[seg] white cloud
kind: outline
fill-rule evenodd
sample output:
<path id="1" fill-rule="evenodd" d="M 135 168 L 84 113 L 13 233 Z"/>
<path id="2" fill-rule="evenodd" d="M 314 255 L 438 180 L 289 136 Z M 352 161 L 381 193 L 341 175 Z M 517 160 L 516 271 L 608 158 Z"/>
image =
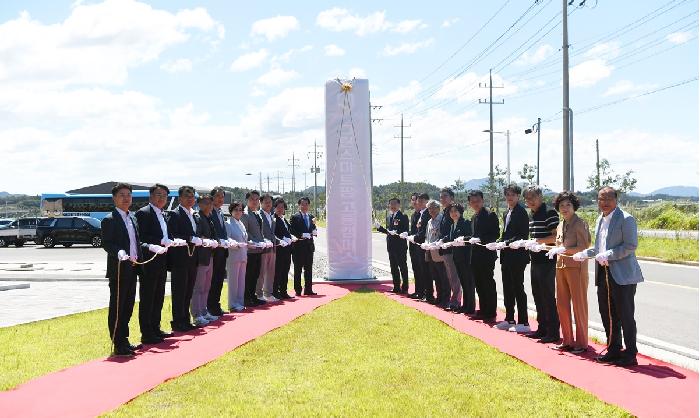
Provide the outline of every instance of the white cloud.
<path id="1" fill-rule="evenodd" d="M 621 80 L 614 84 L 613 86 L 609 87 L 603 95 L 605 97 L 624 94 L 629 93 L 640 92 L 653 89 L 658 86 L 655 84 L 636 84 L 631 81 L 627 80 Z"/>
<path id="2" fill-rule="evenodd" d="M 277 16 L 270 18 L 262 19 L 254 22 L 251 29 L 251 36 L 263 36 L 269 41 L 285 38 L 291 31 L 298 30 L 300 26 L 298 19 L 293 16 Z"/>
<path id="3" fill-rule="evenodd" d="M 192 69 L 192 64 L 191 60 L 182 58 L 163 63 L 160 68 L 166 71 L 171 73 L 186 72 L 190 72 Z"/>
<path id="4" fill-rule="evenodd" d="M 431 46 L 434 42 L 434 38 L 430 38 L 423 41 L 412 43 L 403 43 L 396 46 L 386 45 L 383 51 L 383 55 L 388 56 L 393 56 L 403 54 L 414 54 L 417 50 Z"/>
<path id="5" fill-rule="evenodd" d="M 550 56 L 554 50 L 552 46 L 548 44 L 543 44 L 537 48 L 534 52 L 525 51 L 516 61 L 516 65 L 533 65 L 541 62 Z"/>
<path id="6" fill-rule="evenodd" d="M 294 54 L 295 55 L 311 51 L 314 47 L 311 45 L 306 45 L 300 48 L 293 48 L 282 54 L 274 56 L 272 59 L 273 62 L 288 62 Z"/>
<path id="7" fill-rule="evenodd" d="M 601 43 L 597 44 L 587 51 L 584 55 L 586 58 L 593 59 L 604 59 L 609 60 L 615 58 L 619 56 L 620 50 L 619 44 L 616 42 L 610 42 L 606 43 Z"/>
<path id="8" fill-rule="evenodd" d="M 691 39 L 692 35 L 691 32 L 685 31 L 687 32 L 677 32 L 667 35 L 666 39 L 670 42 L 674 44 L 681 44 L 686 42 Z"/>
<path id="9" fill-rule="evenodd" d="M 326 56 L 341 56 L 345 55 L 346 51 L 338 46 L 334 44 L 329 44 L 324 47 L 324 52 Z"/>
<path id="10" fill-rule="evenodd" d="M 177 108 L 170 112 L 169 117 L 172 126 L 177 127 L 197 125 L 202 125 L 208 122 L 210 118 L 209 114 L 205 112 L 199 114 L 195 114 L 193 104 L 190 102 L 184 106 Z"/>
<path id="11" fill-rule="evenodd" d="M 365 16 L 351 13 L 348 9 L 335 7 L 320 12 L 317 17 L 316 24 L 322 28 L 336 32 L 351 31 L 360 36 L 391 30 L 393 32 L 405 34 L 415 30 L 427 28 L 429 26 L 420 20 L 405 20 L 398 22 L 392 22 L 386 19 L 384 10 L 371 13 Z"/>
<path id="12" fill-rule="evenodd" d="M 273 66 L 268 72 L 260 76 L 256 81 L 259 84 L 263 86 L 278 86 L 294 79 L 300 75 L 296 71 L 292 70 L 285 70 L 279 67 Z"/>
<path id="13" fill-rule="evenodd" d="M 392 31 L 397 33 L 401 33 L 403 34 L 411 32 L 418 29 L 424 29 L 428 27 L 428 25 L 424 23 L 420 19 L 416 20 L 404 20 L 399 22 L 393 26 Z"/>
<path id="14" fill-rule="evenodd" d="M 412 80 L 408 85 L 400 87 L 390 92 L 383 96 L 376 99 L 376 102 L 386 106 L 394 105 L 406 102 L 415 98 L 422 90 L 421 84 L 417 80 Z"/>
<path id="15" fill-rule="evenodd" d="M 583 62 L 571 68 L 569 78 L 571 88 L 572 87 L 589 87 L 610 76 L 614 67 L 602 59 L 592 59 Z"/>
<path id="16" fill-rule="evenodd" d="M 256 68 L 262 65 L 269 55 L 269 52 L 264 48 L 257 51 L 241 55 L 233 61 L 230 67 L 231 71 L 238 72 L 246 71 L 251 69 Z"/>
<path id="17" fill-rule="evenodd" d="M 441 27 L 444 28 L 449 28 L 460 20 L 459 18 L 449 18 L 451 19 L 446 19 L 442 22 Z"/>
<path id="18" fill-rule="evenodd" d="M 21 13 L 19 17 L 0 24 L 0 55 L 5 57 L 0 63 L 0 82 L 15 80 L 64 86 L 72 84 L 123 84 L 127 80 L 129 69 L 157 59 L 162 52 L 173 46 L 188 41 L 192 31 L 207 32 L 218 32 L 221 24 L 215 21 L 204 8 L 184 9 L 174 14 L 133 0 L 108 0 L 97 4 L 77 4 L 63 22 L 47 25 L 31 18 L 27 12 Z"/>

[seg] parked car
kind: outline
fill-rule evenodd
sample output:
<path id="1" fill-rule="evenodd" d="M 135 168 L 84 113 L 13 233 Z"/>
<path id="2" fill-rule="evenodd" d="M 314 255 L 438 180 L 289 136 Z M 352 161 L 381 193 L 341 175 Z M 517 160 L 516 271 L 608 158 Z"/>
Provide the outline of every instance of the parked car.
<path id="1" fill-rule="evenodd" d="M 58 244 L 68 248 L 74 244 L 90 244 L 94 247 L 101 247 L 102 243 L 101 230 L 101 222 L 93 217 L 75 216 L 73 217 L 63 217 L 47 218 L 48 222 L 40 222 L 37 228 L 37 241 L 47 248 L 51 248 Z"/>
<path id="2" fill-rule="evenodd" d="M 0 247 L 6 247 L 13 243 L 17 247 L 22 247 L 26 241 L 36 241 L 36 234 L 37 222 L 42 218 L 30 217 L 13 220 L 7 225 L 0 227 Z"/>
<path id="3" fill-rule="evenodd" d="M 14 221 L 16 219 L 8 218 L 0 218 L 0 228 L 8 225 Z"/>

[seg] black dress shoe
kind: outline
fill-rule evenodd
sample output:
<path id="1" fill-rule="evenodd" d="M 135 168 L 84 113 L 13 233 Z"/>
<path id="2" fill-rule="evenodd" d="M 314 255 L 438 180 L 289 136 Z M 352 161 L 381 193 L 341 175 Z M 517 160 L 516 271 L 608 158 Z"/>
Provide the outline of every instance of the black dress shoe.
<path id="1" fill-rule="evenodd" d="M 628 356 L 624 356 L 612 361 L 612 365 L 613 364 L 620 367 L 626 367 L 637 366 L 638 364 L 636 357 Z"/>
<path id="2" fill-rule="evenodd" d="M 264 305 L 268 302 L 263 299 L 258 299 L 260 298 L 256 299 L 256 302 L 258 306 Z"/>
<path id="3" fill-rule="evenodd" d="M 412 299 L 419 299 L 422 297 L 419 294 L 415 293 L 410 293 L 412 294 L 408 294 L 407 296 Z"/>
<path id="4" fill-rule="evenodd" d="M 391 291 L 391 292 L 396 294 L 400 293 L 400 289 L 396 288 L 393 288 Z"/>
<path id="5" fill-rule="evenodd" d="M 168 332 L 160 330 L 159 330 L 155 332 L 155 335 L 161 337 L 161 338 L 165 338 L 174 337 L 174 333 L 172 332 Z"/>
<path id="6" fill-rule="evenodd" d="M 213 311 L 209 311 L 210 314 L 216 316 L 220 317 L 224 315 L 226 313 L 220 308 Z"/>
<path id="7" fill-rule="evenodd" d="M 124 346 L 120 347 L 116 347 L 112 354 L 113 356 L 124 357 L 133 357 L 135 354 L 133 350 L 132 350 L 127 346 Z"/>
<path id="8" fill-rule="evenodd" d="M 290 299 L 293 297 L 286 292 L 280 294 L 280 298 L 284 300 L 289 299 Z"/>
<path id="9" fill-rule="evenodd" d="M 162 343 L 164 340 L 163 338 L 156 336 L 147 336 L 141 338 L 141 343 L 150 345 Z"/>
<path id="10" fill-rule="evenodd" d="M 542 343 L 551 343 L 558 342 L 562 339 L 560 337 L 556 336 L 546 336 L 538 340 L 537 341 L 537 342 Z"/>
<path id="11" fill-rule="evenodd" d="M 133 345 L 134 344 L 129 344 L 128 346 L 131 351 L 135 351 L 140 349 L 143 348 L 143 344 Z"/>
<path id="12" fill-rule="evenodd" d="M 304 293 L 305 296 L 313 296 L 318 295 L 318 294 L 310 290 L 306 291 Z"/>
<path id="13" fill-rule="evenodd" d="M 545 335 L 542 331 L 541 333 L 538 329 L 538 331 L 534 331 L 526 334 L 524 335 L 528 338 L 534 339 L 538 339 L 538 340 L 546 336 Z"/>
<path id="14" fill-rule="evenodd" d="M 598 362 L 605 363 L 611 363 L 622 358 L 621 354 L 616 352 L 607 352 L 606 354 L 599 356 L 598 356 L 594 359 Z"/>

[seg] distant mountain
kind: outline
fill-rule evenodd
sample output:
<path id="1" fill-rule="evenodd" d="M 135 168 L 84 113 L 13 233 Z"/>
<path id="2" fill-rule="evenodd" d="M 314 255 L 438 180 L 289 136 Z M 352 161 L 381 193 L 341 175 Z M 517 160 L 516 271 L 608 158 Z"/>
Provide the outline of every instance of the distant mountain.
<path id="1" fill-rule="evenodd" d="M 3 191 L 1 192 L 0 193 L 0 197 L 5 197 L 9 195 L 10 195 L 10 193 Z"/>
<path id="2" fill-rule="evenodd" d="M 465 190 L 480 189 L 482 188 L 484 184 L 488 183 L 488 177 L 484 177 L 486 178 L 476 179 L 472 179 L 465 182 Z"/>
<path id="3" fill-rule="evenodd" d="M 653 195 L 663 194 L 665 195 L 679 197 L 699 197 L 699 192 L 698 187 L 694 186 L 671 186 L 667 187 L 661 188 L 648 194 Z"/>

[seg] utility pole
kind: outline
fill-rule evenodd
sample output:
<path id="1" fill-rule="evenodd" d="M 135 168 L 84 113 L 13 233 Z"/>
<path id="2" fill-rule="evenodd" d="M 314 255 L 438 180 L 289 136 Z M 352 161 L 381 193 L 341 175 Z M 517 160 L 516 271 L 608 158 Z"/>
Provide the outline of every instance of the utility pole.
<path id="1" fill-rule="evenodd" d="M 510 155 L 510 131 L 508 130 L 506 131 L 507 147 L 507 184 L 510 184 L 511 180 L 511 168 L 510 160 L 511 162 Z"/>
<path id="2" fill-rule="evenodd" d="M 269 193 L 271 189 L 270 188 L 270 176 L 268 172 L 266 176 L 267 178 L 267 192 Z"/>
<path id="3" fill-rule="evenodd" d="M 562 81 L 563 89 L 563 175 L 563 190 L 571 190 L 571 169 L 570 164 L 571 160 L 570 147 L 570 136 L 569 87 L 569 56 L 568 33 L 568 0 L 562 0 L 562 8 L 563 43 L 562 47 L 563 59 L 563 77 Z"/>
<path id="4" fill-rule="evenodd" d="M 299 165 L 295 163 L 300 160 L 295 158 L 295 154 L 293 152 L 292 158 L 287 160 L 291 162 L 290 165 L 292 168 L 292 181 L 291 192 L 295 194 L 296 189 L 295 188 L 295 168 L 300 166 Z"/>
<path id="5" fill-rule="evenodd" d="M 312 168 L 311 166 L 311 171 L 314 175 L 313 203 L 314 207 L 314 213 L 317 218 L 318 216 L 317 191 L 318 186 L 317 183 L 317 176 L 320 172 L 320 168 L 318 167 L 317 160 L 318 158 L 322 157 L 322 152 L 318 151 L 317 141 L 315 139 L 314 144 L 314 152 L 313 150 L 314 162 Z M 371 137 L 371 128 L 370 130 L 370 139 Z M 371 146 L 370 148 L 370 157 L 371 155 Z M 370 113 L 371 111 L 371 104 L 370 106 Z M 370 142 L 371 145 L 371 139 Z"/>
<path id="6" fill-rule="evenodd" d="M 537 122 L 537 185 L 540 185 L 540 138 L 541 122 L 541 118 L 538 117 Z"/>
<path id="7" fill-rule="evenodd" d="M 493 102 L 493 88 L 503 88 L 503 86 L 493 86 L 492 77 L 492 71 L 490 68 L 489 73 L 489 82 L 488 86 L 482 83 L 478 83 L 480 88 L 489 88 L 489 101 L 479 99 L 479 104 L 489 104 L 489 112 L 490 124 L 489 128 L 490 138 L 490 161 L 489 176 L 491 182 L 494 176 L 493 167 L 493 135 L 494 131 L 493 124 L 493 104 L 505 104 L 503 99 L 499 102 Z"/>
<path id="8" fill-rule="evenodd" d="M 277 175 L 274 177 L 272 178 L 277 180 L 277 187 L 276 191 L 279 193 L 281 189 L 280 186 L 280 179 L 282 178 L 280 174 L 280 171 L 277 171 Z"/>
<path id="9" fill-rule="evenodd" d="M 596 139 L 596 186 L 598 190 L 599 190 L 601 186 L 600 181 L 600 168 L 599 147 L 599 139 Z"/>
<path id="10" fill-rule="evenodd" d="M 262 180 L 262 175 L 260 171 L 259 173 L 259 181 L 260 191 L 261 193 L 263 192 L 262 183 L 263 185 Z"/>

